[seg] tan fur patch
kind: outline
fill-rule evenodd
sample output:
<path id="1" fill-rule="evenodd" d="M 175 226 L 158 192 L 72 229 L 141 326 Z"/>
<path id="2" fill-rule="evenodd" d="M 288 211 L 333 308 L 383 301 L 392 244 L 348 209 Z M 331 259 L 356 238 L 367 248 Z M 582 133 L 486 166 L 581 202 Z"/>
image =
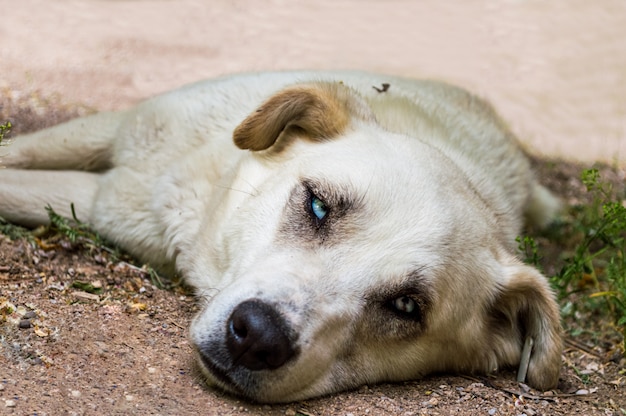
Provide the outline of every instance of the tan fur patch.
<path id="1" fill-rule="evenodd" d="M 283 132 L 297 131 L 312 140 L 325 140 L 339 136 L 346 130 L 350 123 L 351 118 L 369 119 L 373 118 L 369 109 L 362 99 L 353 91 L 341 83 L 320 83 L 289 88 L 273 96 L 258 109 L 244 120 L 235 130 L 233 136 L 235 144 L 240 148 L 257 151 L 267 149 L 272 146 Z"/>
<path id="2" fill-rule="evenodd" d="M 517 355 L 526 335 L 532 337 L 535 343 L 528 371 L 528 382 L 535 387 L 544 391 L 557 385 L 560 371 L 562 344 L 560 318 L 558 307 L 554 301 L 554 296 L 545 279 L 536 269 L 527 266 L 505 254 L 505 272 L 510 274 L 509 282 L 502 288 L 494 307 L 506 319 L 496 324 L 502 326 L 504 322 L 508 322 L 512 325 L 501 335 L 505 344 L 510 344 L 499 348 L 500 353 L 514 349 Z"/>

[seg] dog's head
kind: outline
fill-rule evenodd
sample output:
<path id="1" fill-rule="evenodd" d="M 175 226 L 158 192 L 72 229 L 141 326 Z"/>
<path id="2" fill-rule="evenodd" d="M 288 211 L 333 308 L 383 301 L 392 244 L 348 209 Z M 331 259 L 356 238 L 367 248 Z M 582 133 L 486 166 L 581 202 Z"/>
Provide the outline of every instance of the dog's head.
<path id="1" fill-rule="evenodd" d="M 435 371 L 488 372 L 519 363 L 523 341 L 528 335 L 536 341 L 528 372 L 528 382 L 541 390 L 555 386 L 559 375 L 561 342 L 558 311 L 545 279 L 534 269 L 520 263 L 510 254 L 509 229 L 518 219 L 507 219 L 502 203 L 482 196 L 464 172 L 440 151 L 422 141 L 381 128 L 364 100 L 344 85 L 320 83 L 290 88 L 272 97 L 235 130 L 234 139 L 239 148 L 251 150 L 239 166 L 230 190 L 205 220 L 181 263 L 206 303 L 192 324 L 191 335 L 201 366 L 209 381 L 227 390 L 262 402 L 291 401 L 378 382 L 414 379 Z M 220 285 L 207 287 L 205 281 L 214 281 L 219 276 Z"/>

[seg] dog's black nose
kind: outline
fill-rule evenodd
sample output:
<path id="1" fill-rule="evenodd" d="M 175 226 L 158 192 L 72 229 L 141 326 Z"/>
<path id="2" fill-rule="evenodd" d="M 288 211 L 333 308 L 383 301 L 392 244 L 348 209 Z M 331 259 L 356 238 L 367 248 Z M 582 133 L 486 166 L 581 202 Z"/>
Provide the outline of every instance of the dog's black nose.
<path id="1" fill-rule="evenodd" d="M 248 300 L 238 305 L 232 313 L 227 323 L 226 344 L 234 364 L 243 366 L 250 370 L 278 369 L 296 354 L 296 352 L 288 324 L 275 308 L 259 300 Z"/>

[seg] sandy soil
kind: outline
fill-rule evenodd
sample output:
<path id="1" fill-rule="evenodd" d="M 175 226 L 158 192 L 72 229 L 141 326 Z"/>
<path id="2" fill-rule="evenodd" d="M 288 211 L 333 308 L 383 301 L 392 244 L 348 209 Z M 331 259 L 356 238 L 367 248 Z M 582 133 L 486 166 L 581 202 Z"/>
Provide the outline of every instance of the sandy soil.
<path id="1" fill-rule="evenodd" d="M 456 2 L 347 0 L 314 2 L 271 0 L 254 2 L 217 0 L 209 3 L 198 0 L 56 0 L 0 0 L 4 14 L 0 29 L 0 117 L 13 120 L 16 132 L 37 129 L 92 110 L 121 109 L 147 96 L 208 76 L 248 70 L 306 68 L 356 68 L 448 80 L 465 86 L 489 98 L 535 152 L 589 162 L 602 159 L 626 164 L 626 4 L 620 0 L 551 2 L 502 0 Z M 270 415 L 375 414 L 476 414 L 568 414 L 611 415 L 626 407 L 624 360 L 615 356 L 615 340 L 588 336 L 570 340 L 564 353 L 563 375 L 558 390 L 544 394 L 514 383 L 511 372 L 485 378 L 441 376 L 399 385 L 366 386 L 358 391 L 288 405 L 258 406 L 203 388 L 194 369 L 185 330 L 195 310 L 193 298 L 182 290 L 158 290 L 144 272 L 99 250 L 80 247 L 47 235 L 38 242 L 12 241 L 0 235 L 0 414 L 265 414 Z M 580 198 L 579 165 L 562 162 L 539 164 L 544 179 L 568 199 Z M 602 316 L 584 322 L 585 333 L 606 331 Z M 102 285 L 100 292 L 85 294 L 76 281 Z M 617 186 L 624 185 L 624 169 L 611 170 Z"/>
<path id="2" fill-rule="evenodd" d="M 124 107 L 142 98 L 203 78 L 226 73 L 254 70 L 308 68 L 353 68 L 383 71 L 395 74 L 450 80 L 488 97 L 527 143 L 544 154 L 589 161 L 598 159 L 626 161 L 626 3 L 622 0 L 576 0 L 547 2 L 538 0 L 476 0 L 451 2 L 396 0 L 325 0 L 319 1 L 249 0 L 155 0 L 0 0 L 0 10 L 4 10 L 0 31 L 0 85 L 25 93 L 36 89 L 74 103 L 85 104 L 101 110 Z"/>

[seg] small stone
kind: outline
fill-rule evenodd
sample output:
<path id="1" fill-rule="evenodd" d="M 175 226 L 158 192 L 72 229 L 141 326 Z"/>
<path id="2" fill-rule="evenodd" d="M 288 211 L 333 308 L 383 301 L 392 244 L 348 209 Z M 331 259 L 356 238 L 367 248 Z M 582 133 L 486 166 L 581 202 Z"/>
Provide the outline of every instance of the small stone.
<path id="1" fill-rule="evenodd" d="M 496 414 L 497 413 L 497 409 L 495 408 L 491 408 L 488 412 L 489 415 L 492 416 Z"/>
<path id="2" fill-rule="evenodd" d="M 434 397 L 433 397 L 427 401 L 422 402 L 421 405 L 422 407 L 431 408 L 437 406 L 439 403 L 438 399 Z"/>
<path id="3" fill-rule="evenodd" d="M 19 328 L 22 329 L 26 329 L 31 328 L 32 325 L 30 320 L 28 319 L 21 319 L 19 323 Z"/>
<path id="4" fill-rule="evenodd" d="M 97 303 L 100 299 L 100 296 L 82 291 L 75 291 L 71 293 L 73 296 L 83 300 L 93 301 L 97 301 Z"/>
<path id="5" fill-rule="evenodd" d="M 289 408 L 285 410 L 285 415 L 288 416 L 294 416 L 296 415 L 296 411 L 294 409 L 290 408 Z"/>
<path id="6" fill-rule="evenodd" d="M 106 343 L 99 341 L 95 341 L 94 343 L 97 348 L 97 352 L 99 355 L 103 355 L 107 353 L 109 350 L 109 349 Z"/>
<path id="7" fill-rule="evenodd" d="M 16 406 L 16 402 L 13 400 L 6 400 L 5 402 L 5 406 L 11 408 L 17 407 Z"/>
<path id="8" fill-rule="evenodd" d="M 71 396 L 75 398 L 79 398 L 81 396 L 81 392 L 77 390 L 72 390 L 71 392 Z"/>
<path id="9" fill-rule="evenodd" d="M 132 401 L 134 400 L 134 396 L 132 395 L 125 395 L 125 399 L 128 401 Z"/>
<path id="10" fill-rule="evenodd" d="M 33 319 L 37 317 L 37 313 L 33 311 L 29 311 L 24 314 L 23 319 Z"/>
<path id="11" fill-rule="evenodd" d="M 585 389 L 580 389 L 575 392 L 576 395 L 587 395 L 589 394 L 589 390 Z"/>

